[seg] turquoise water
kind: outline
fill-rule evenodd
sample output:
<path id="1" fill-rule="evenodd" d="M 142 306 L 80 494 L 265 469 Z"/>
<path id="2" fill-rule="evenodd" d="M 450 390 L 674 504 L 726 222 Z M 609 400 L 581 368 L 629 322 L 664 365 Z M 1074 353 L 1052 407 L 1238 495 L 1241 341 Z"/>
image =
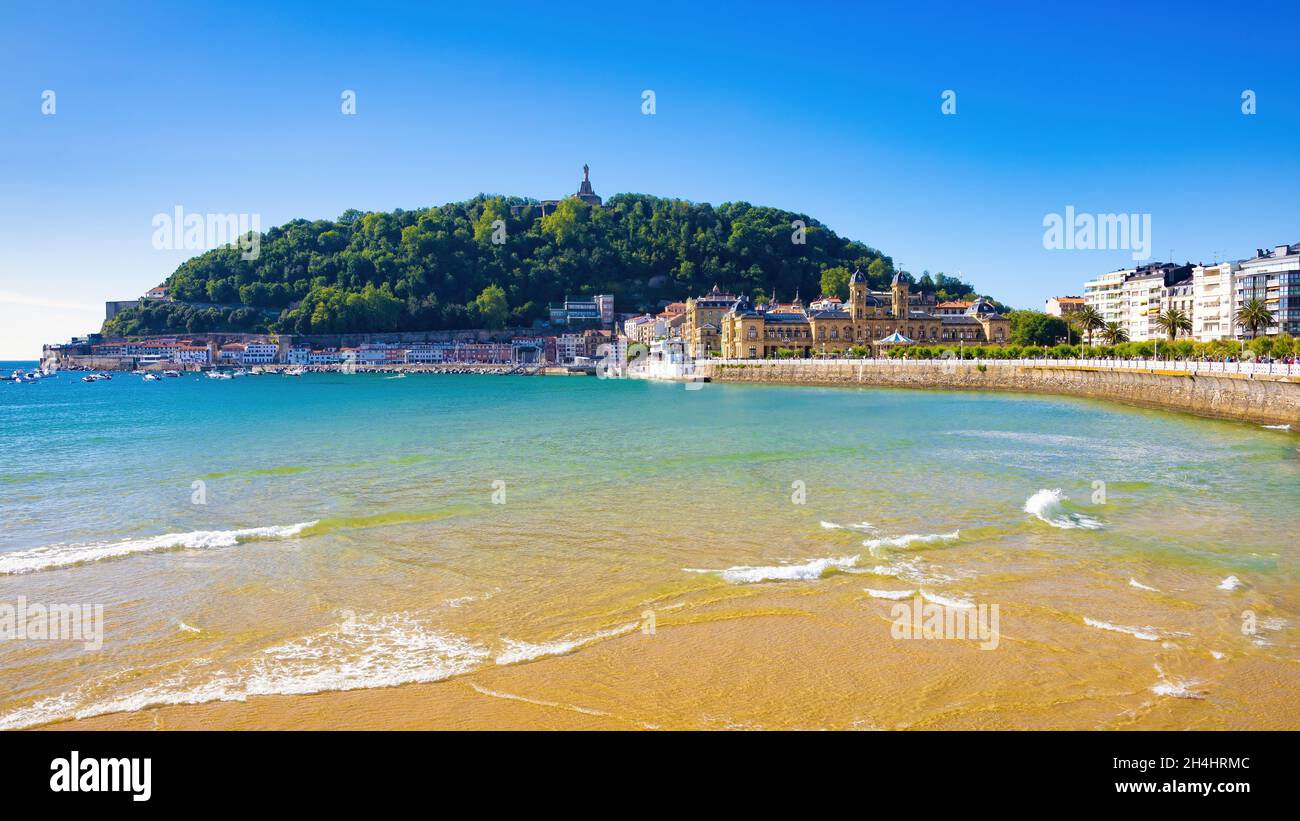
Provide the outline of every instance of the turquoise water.
<path id="1" fill-rule="evenodd" d="M 688 607 L 701 596 L 734 589 L 861 590 L 865 570 L 887 564 L 893 580 L 969 595 L 1034 596 L 1071 626 L 1082 615 L 1117 625 L 1155 625 L 1193 652 L 1227 652 L 1293 668 L 1300 603 L 1300 543 L 1293 530 L 1300 493 L 1300 439 L 1290 433 L 1091 401 L 1043 396 L 711 384 L 691 392 L 679 384 L 551 377 L 326 375 L 211 380 L 192 375 L 150 383 L 125 373 L 92 385 L 66 373 L 34 384 L 0 384 L 0 601 L 92 602 L 104 605 L 104 649 L 91 652 L 72 642 L 0 642 L 0 726 L 17 726 L 158 704 L 242 699 L 264 693 L 302 693 L 436 680 L 568 652 L 632 629 L 647 606 Z M 1241 607 L 1258 609 L 1265 627 L 1250 636 L 1234 629 Z M 1146 601 L 1130 579 L 1162 592 L 1159 601 Z M 931 542 L 885 543 L 908 535 L 937 537 Z"/>

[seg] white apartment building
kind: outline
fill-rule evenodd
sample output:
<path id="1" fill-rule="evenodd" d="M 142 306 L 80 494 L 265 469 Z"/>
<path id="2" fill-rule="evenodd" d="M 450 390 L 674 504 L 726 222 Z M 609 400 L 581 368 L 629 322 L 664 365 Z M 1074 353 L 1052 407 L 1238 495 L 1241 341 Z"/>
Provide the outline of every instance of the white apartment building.
<path id="1" fill-rule="evenodd" d="M 1124 302 L 1125 298 L 1123 290 L 1125 279 L 1136 273 L 1136 269 L 1122 269 L 1104 274 L 1084 283 L 1084 297 L 1085 303 L 1094 307 L 1100 314 L 1104 322 L 1118 322 L 1125 325 L 1128 315 Z"/>
<path id="2" fill-rule="evenodd" d="M 1260 328 L 1260 334 L 1274 335 L 1283 332 L 1293 335 L 1300 335 L 1300 243 L 1292 245 L 1278 245 L 1271 249 L 1258 249 L 1255 256 L 1241 262 L 1235 277 L 1236 300 L 1239 307 L 1252 298 L 1262 300 L 1274 316 L 1274 324 L 1267 329 Z M 1249 329 L 1237 328 L 1238 335 L 1249 337 L 1251 333 Z"/>
<path id="3" fill-rule="evenodd" d="M 407 353 L 407 362 L 415 364 L 437 364 L 449 360 L 453 346 L 448 343 L 418 343 L 411 345 Z"/>
<path id="4" fill-rule="evenodd" d="M 1167 338 L 1155 322 L 1161 312 L 1169 308 L 1177 308 L 1192 316 L 1195 302 L 1193 266 L 1159 263 L 1110 272 L 1085 283 L 1084 303 L 1096 308 L 1105 322 L 1117 322 L 1123 327 L 1132 343 Z"/>
<path id="5" fill-rule="evenodd" d="M 662 323 L 649 313 L 641 316 L 630 318 L 624 322 L 624 332 L 632 341 L 647 344 L 653 339 L 657 324 L 661 327 Z"/>
<path id="6" fill-rule="evenodd" d="M 1209 341 L 1233 338 L 1234 334 L 1233 320 L 1236 311 L 1235 288 L 1234 284 L 1236 264 L 1226 262 L 1210 266 L 1198 265 L 1193 268 L 1193 337 L 1198 341 Z"/>
<path id="7" fill-rule="evenodd" d="M 1121 288 L 1124 318 L 1122 322 L 1131 342 L 1149 341 L 1164 336 L 1154 323 L 1163 306 L 1164 274 L 1160 271 L 1139 271 L 1126 278 Z"/>
<path id="8" fill-rule="evenodd" d="M 248 342 L 245 347 L 242 356 L 242 364 L 249 365 L 275 363 L 278 358 L 278 344 L 263 342 Z"/>
<path id="9" fill-rule="evenodd" d="M 210 353 L 208 347 L 204 346 L 179 346 L 176 352 L 176 361 L 182 364 L 188 364 L 205 365 L 209 363 L 210 359 Z"/>

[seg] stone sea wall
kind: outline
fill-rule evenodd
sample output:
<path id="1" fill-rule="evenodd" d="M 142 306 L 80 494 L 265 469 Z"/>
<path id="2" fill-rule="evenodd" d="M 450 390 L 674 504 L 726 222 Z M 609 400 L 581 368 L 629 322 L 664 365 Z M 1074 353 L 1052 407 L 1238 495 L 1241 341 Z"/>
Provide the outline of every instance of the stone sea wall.
<path id="1" fill-rule="evenodd" d="M 792 362 L 775 360 L 749 364 L 700 361 L 696 362 L 696 374 L 714 381 L 787 384 L 888 386 L 892 387 L 1048 393 L 1101 399 L 1262 424 L 1289 424 L 1300 430 L 1300 377 L 1123 369 L 1080 366 L 977 363 L 970 360 L 934 362 Z"/>

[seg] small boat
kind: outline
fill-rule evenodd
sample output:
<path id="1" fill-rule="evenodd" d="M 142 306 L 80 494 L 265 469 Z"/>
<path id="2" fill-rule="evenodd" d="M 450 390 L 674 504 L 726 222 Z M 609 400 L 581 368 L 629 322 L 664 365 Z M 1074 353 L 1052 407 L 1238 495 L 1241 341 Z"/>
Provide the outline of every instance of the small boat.
<path id="1" fill-rule="evenodd" d="M 232 377 L 243 377 L 249 375 L 249 371 L 243 368 L 239 368 L 229 375 Z"/>
<path id="2" fill-rule="evenodd" d="M 152 372 L 148 372 L 143 375 L 143 381 L 161 381 L 162 377 L 157 374 Z"/>
<path id="3" fill-rule="evenodd" d="M 81 382 L 96 382 L 105 380 L 107 377 L 101 374 L 93 373 L 82 377 Z"/>
<path id="4" fill-rule="evenodd" d="M 305 373 L 305 369 L 301 367 L 297 367 L 284 371 L 284 376 L 301 376 Z"/>
<path id="5" fill-rule="evenodd" d="M 209 371 L 206 376 L 210 379 L 221 379 L 228 380 L 233 378 L 232 374 L 221 371 Z"/>
<path id="6" fill-rule="evenodd" d="M 166 370 L 162 372 L 164 377 L 173 378 L 179 378 L 181 375 L 179 371 L 173 370 Z"/>

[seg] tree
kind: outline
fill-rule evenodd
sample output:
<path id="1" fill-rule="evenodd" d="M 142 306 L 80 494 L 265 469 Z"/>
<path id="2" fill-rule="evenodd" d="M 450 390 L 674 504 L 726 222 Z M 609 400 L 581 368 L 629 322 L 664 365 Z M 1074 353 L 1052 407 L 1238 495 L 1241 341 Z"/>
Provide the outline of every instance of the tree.
<path id="1" fill-rule="evenodd" d="M 1191 334 L 1193 327 L 1192 318 L 1182 310 L 1174 308 L 1168 308 L 1158 314 L 1155 320 L 1156 327 L 1166 334 L 1170 341 L 1174 341 L 1180 332 Z"/>
<path id="2" fill-rule="evenodd" d="M 1102 338 L 1110 345 L 1116 345 L 1129 341 L 1129 336 L 1126 330 L 1117 322 L 1106 322 L 1101 331 Z"/>
<path id="3" fill-rule="evenodd" d="M 1010 324 L 1010 341 L 1015 344 L 1024 345 L 1056 345 L 1060 339 L 1068 336 L 1068 326 L 1063 319 L 1040 312 L 1025 310 L 1015 310 L 1007 314 Z"/>
<path id="4" fill-rule="evenodd" d="M 1254 298 L 1246 301 L 1237 312 L 1234 318 L 1234 323 L 1239 327 L 1249 328 L 1252 336 L 1257 336 L 1261 328 L 1266 330 L 1275 323 L 1273 314 L 1262 300 Z"/>
<path id="5" fill-rule="evenodd" d="M 868 267 L 867 272 L 870 285 L 878 289 L 882 289 L 888 286 L 890 280 L 893 274 L 893 267 L 892 262 L 882 257 L 872 260 Z"/>
<path id="6" fill-rule="evenodd" d="M 487 286 L 475 299 L 474 303 L 484 328 L 497 329 L 502 328 L 509 313 L 509 308 L 504 290 L 496 284 Z"/>
<path id="7" fill-rule="evenodd" d="M 1071 315 L 1072 321 L 1079 330 L 1087 336 L 1088 346 L 1092 346 L 1094 332 L 1103 329 L 1106 323 L 1099 310 L 1093 305 L 1086 304 Z"/>
<path id="8" fill-rule="evenodd" d="M 823 271 L 820 278 L 821 294 L 828 296 L 835 296 L 847 301 L 849 294 L 849 282 L 851 275 L 847 267 L 837 266 Z"/>

